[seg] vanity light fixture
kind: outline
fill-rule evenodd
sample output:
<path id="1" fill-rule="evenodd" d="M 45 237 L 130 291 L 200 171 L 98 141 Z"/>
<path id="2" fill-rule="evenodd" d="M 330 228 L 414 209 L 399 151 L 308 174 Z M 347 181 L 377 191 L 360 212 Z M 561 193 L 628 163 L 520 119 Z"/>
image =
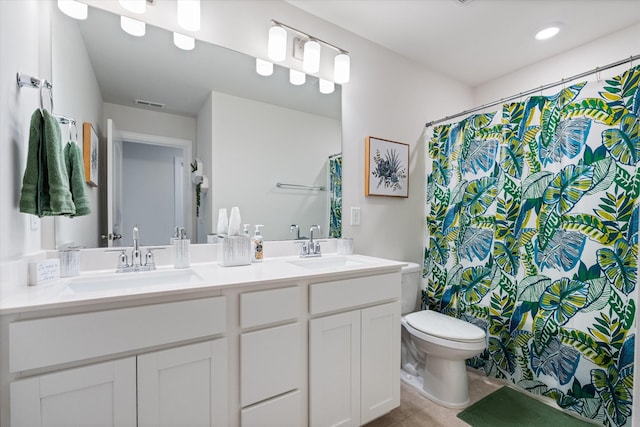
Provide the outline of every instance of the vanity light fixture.
<path id="1" fill-rule="evenodd" d="M 261 58 L 256 58 L 256 71 L 259 75 L 264 76 L 269 76 L 273 74 L 273 63 L 260 59 Z"/>
<path id="2" fill-rule="evenodd" d="M 194 49 L 195 45 L 195 38 L 188 36 L 175 32 L 173 34 L 173 39 L 175 46 L 181 49 L 189 51 Z"/>
<path id="3" fill-rule="evenodd" d="M 273 25 L 269 30 L 268 45 L 268 56 L 270 60 L 277 61 L 282 61 L 285 59 L 286 55 L 287 31 L 281 26 L 277 25 Z"/>
<path id="4" fill-rule="evenodd" d="M 303 64 L 303 70 L 307 73 L 318 73 L 320 66 L 320 56 L 321 48 L 319 43 L 312 39 L 310 39 L 304 43 Z"/>
<path id="5" fill-rule="evenodd" d="M 287 40 L 288 32 L 297 33 L 300 37 L 294 37 L 293 58 L 302 60 L 302 68 L 306 74 L 314 74 L 320 72 L 321 45 L 328 47 L 338 52 L 334 59 L 334 83 L 343 84 L 349 82 L 350 78 L 350 58 L 348 52 L 334 45 L 307 34 L 290 26 L 272 19 L 269 31 L 268 50 L 268 57 L 274 61 L 285 61 L 287 54 Z M 304 73 L 292 69 L 290 72 L 290 80 L 292 84 L 304 84 L 303 77 Z M 322 90 L 326 90 L 322 93 L 333 93 L 334 87 L 330 88 L 329 81 L 322 79 Z"/>
<path id="6" fill-rule="evenodd" d="M 120 5 L 127 10 L 133 13 L 141 14 L 145 12 L 146 8 L 146 0 L 119 0 Z"/>
<path id="7" fill-rule="evenodd" d="M 200 30 L 200 0 L 177 0 L 177 20 L 179 25 L 183 28 L 190 31 L 196 31 Z"/>
<path id="8" fill-rule="evenodd" d="M 339 84 L 343 84 L 349 82 L 350 78 L 350 58 L 348 54 L 343 51 L 337 55 L 334 59 L 334 78 L 335 82 Z"/>
<path id="9" fill-rule="evenodd" d="M 130 18 L 125 16 L 121 16 L 121 27 L 124 31 L 133 36 L 140 37 L 145 35 L 146 27 L 145 23 L 141 21 Z"/>
<path id="10" fill-rule="evenodd" d="M 548 26 L 538 31 L 535 35 L 535 39 L 538 40 L 546 40 L 551 38 L 557 35 L 560 31 L 560 27 L 557 23 L 552 25 Z"/>
<path id="11" fill-rule="evenodd" d="M 335 85 L 334 82 L 327 80 L 323 79 L 319 79 L 319 89 L 320 93 L 325 94 L 329 94 L 333 93 L 335 89 Z"/>
<path id="12" fill-rule="evenodd" d="M 57 5 L 60 11 L 71 17 L 75 19 L 81 20 L 85 20 L 88 15 L 88 7 L 86 4 L 73 0 L 58 0 Z"/>
<path id="13" fill-rule="evenodd" d="M 290 69 L 290 83 L 294 85 L 301 85 L 305 83 L 306 79 L 306 74 L 302 72 L 292 69 Z"/>

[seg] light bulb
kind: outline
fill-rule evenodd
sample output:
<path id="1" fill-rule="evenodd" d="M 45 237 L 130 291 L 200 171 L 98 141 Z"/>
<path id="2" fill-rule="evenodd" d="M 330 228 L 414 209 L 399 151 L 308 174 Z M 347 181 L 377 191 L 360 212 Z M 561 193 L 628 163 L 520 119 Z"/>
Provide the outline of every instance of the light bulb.
<path id="1" fill-rule="evenodd" d="M 174 32 L 173 37 L 174 44 L 179 48 L 185 50 L 193 50 L 195 46 L 195 38 L 191 37 L 178 33 Z"/>
<path id="2" fill-rule="evenodd" d="M 121 16 L 121 28 L 126 32 L 131 35 L 138 37 L 144 36 L 145 34 L 146 27 L 144 22 L 130 18 L 125 16 Z"/>
<path id="3" fill-rule="evenodd" d="M 350 58 L 346 53 L 341 53 L 335 56 L 334 63 L 334 77 L 335 83 L 342 84 L 349 82 L 350 78 Z"/>
<path id="4" fill-rule="evenodd" d="M 177 0 L 177 16 L 178 24 L 185 29 L 191 31 L 198 31 L 200 28 L 200 0 Z"/>
<path id="5" fill-rule="evenodd" d="M 290 83 L 294 85 L 301 85 L 305 83 L 306 79 L 306 74 L 302 72 L 292 69 L 290 69 Z"/>
<path id="6" fill-rule="evenodd" d="M 83 20 L 87 18 L 88 14 L 88 7 L 87 5 L 74 0 L 58 0 L 57 5 L 60 10 L 67 15 L 75 19 Z"/>
<path id="7" fill-rule="evenodd" d="M 256 72 L 260 75 L 265 76 L 269 76 L 273 74 L 273 63 L 263 60 L 259 58 L 256 58 Z"/>
<path id="8" fill-rule="evenodd" d="M 269 29 L 268 48 L 268 56 L 271 60 L 276 61 L 282 61 L 285 59 L 286 55 L 287 31 L 282 27 L 278 26 L 273 26 Z"/>
<path id="9" fill-rule="evenodd" d="M 538 40 L 545 40 L 553 37 L 559 33 L 560 29 L 560 27 L 556 25 L 554 25 L 542 29 L 536 33 L 535 38 Z"/>
<path id="10" fill-rule="evenodd" d="M 319 89 L 320 93 L 325 94 L 329 94 L 333 93 L 335 89 L 335 85 L 334 82 L 327 80 L 323 79 L 319 79 Z"/>
<path id="11" fill-rule="evenodd" d="M 315 73 L 319 71 L 320 63 L 320 58 L 321 46 L 317 41 L 313 40 L 309 40 L 304 44 L 303 63 L 303 70 L 307 73 Z"/>
<path id="12" fill-rule="evenodd" d="M 146 0 L 119 0 L 120 5 L 127 10 L 131 12 L 141 14 L 145 12 L 146 8 Z"/>

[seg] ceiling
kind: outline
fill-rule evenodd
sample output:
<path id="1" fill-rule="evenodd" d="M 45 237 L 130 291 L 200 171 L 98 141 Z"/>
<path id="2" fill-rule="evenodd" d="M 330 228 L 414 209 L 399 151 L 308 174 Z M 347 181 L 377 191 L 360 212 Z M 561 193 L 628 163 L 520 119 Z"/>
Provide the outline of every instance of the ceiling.
<path id="1" fill-rule="evenodd" d="M 372 0 L 287 0 L 290 4 L 413 60 L 431 69 L 445 74 L 473 87 L 477 86 L 531 64 L 572 49 L 640 22 L 640 0 Z M 537 30 L 549 23 L 560 23 L 562 30 L 555 38 L 545 41 L 536 41 L 533 36 Z"/>

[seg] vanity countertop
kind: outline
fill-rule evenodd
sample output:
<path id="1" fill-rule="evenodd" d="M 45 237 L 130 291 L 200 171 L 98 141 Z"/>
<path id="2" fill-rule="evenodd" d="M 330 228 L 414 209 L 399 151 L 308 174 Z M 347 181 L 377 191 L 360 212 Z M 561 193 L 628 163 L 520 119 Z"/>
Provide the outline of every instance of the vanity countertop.
<path id="1" fill-rule="evenodd" d="M 163 266 L 152 272 L 115 273 L 111 270 L 92 271 L 84 272 L 78 276 L 60 279 L 50 283 L 33 286 L 6 286 L 0 296 L 0 314 L 16 313 L 49 309 L 75 307 L 87 305 L 137 300 L 154 297 L 180 295 L 198 292 L 215 292 L 227 287 L 288 282 L 303 280 L 323 281 L 355 273 L 373 274 L 398 271 L 406 263 L 360 255 L 348 255 L 326 254 L 321 257 L 304 259 L 297 256 L 266 258 L 262 262 L 244 266 L 224 267 L 215 262 L 201 263 L 192 263 L 189 269 L 175 269 L 171 266 Z"/>

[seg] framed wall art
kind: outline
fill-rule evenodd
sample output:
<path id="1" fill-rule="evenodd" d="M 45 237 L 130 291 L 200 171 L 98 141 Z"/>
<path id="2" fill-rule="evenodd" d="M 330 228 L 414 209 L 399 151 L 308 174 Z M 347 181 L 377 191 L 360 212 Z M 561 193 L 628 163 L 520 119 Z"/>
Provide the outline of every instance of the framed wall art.
<path id="1" fill-rule="evenodd" d="M 366 137 L 365 182 L 365 196 L 377 196 L 408 197 L 409 169 L 409 145 L 370 136 Z"/>
<path id="2" fill-rule="evenodd" d="M 99 158 L 98 149 L 99 142 L 97 134 L 91 123 L 85 122 L 83 125 L 83 154 L 85 174 L 85 179 L 87 184 L 94 187 L 98 187 L 98 164 Z"/>

